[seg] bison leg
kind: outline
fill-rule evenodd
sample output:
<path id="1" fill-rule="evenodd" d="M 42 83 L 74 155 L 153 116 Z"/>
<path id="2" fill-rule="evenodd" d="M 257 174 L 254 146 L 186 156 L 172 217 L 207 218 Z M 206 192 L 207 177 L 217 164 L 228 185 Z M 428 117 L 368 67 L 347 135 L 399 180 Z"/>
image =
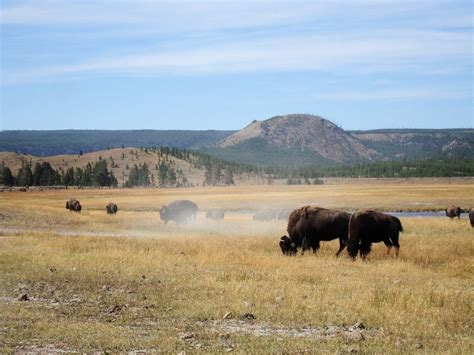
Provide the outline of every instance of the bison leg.
<path id="1" fill-rule="evenodd" d="M 400 246 L 399 243 L 399 235 L 397 232 L 395 235 L 391 237 L 391 241 L 393 244 L 395 248 L 395 256 L 398 257 L 399 253 Z"/>
<path id="2" fill-rule="evenodd" d="M 313 238 L 311 245 L 312 243 L 311 247 L 313 251 L 314 255 L 320 248 L 320 241 L 318 240 L 314 240 Z"/>
<path id="3" fill-rule="evenodd" d="M 368 255 L 371 251 L 371 243 L 362 242 L 360 245 L 360 255 L 363 260 L 367 260 L 366 259 Z"/>
<path id="4" fill-rule="evenodd" d="M 390 252 L 393 246 L 393 243 L 388 239 L 384 240 L 383 239 L 383 243 L 386 245 L 387 249 L 386 254 L 387 256 L 390 255 Z"/>
<path id="5" fill-rule="evenodd" d="M 345 241 L 340 238 L 339 239 L 340 245 L 339 249 L 336 254 L 336 257 L 339 257 L 340 253 L 345 249 L 346 245 Z"/>
<path id="6" fill-rule="evenodd" d="M 303 235 L 302 242 L 302 248 L 301 255 L 304 255 L 304 252 L 308 249 L 310 248 L 309 241 L 306 235 L 304 237 Z"/>

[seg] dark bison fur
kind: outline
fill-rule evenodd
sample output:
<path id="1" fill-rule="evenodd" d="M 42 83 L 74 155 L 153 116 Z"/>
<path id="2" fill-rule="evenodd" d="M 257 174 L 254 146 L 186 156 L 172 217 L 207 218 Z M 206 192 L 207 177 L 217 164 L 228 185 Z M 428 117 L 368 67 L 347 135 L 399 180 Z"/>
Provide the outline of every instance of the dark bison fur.
<path id="1" fill-rule="evenodd" d="M 208 210 L 206 213 L 205 217 L 208 219 L 219 220 L 224 219 L 224 211 L 218 210 Z"/>
<path id="2" fill-rule="evenodd" d="M 291 213 L 289 217 L 287 230 L 289 234 L 290 239 L 294 242 L 297 247 L 302 247 L 302 253 L 311 247 L 314 253 L 320 249 L 320 241 L 329 241 L 338 238 L 340 246 L 336 256 L 338 256 L 344 249 L 346 245 L 348 234 L 348 227 L 350 214 L 342 211 L 328 209 L 317 207 L 306 206 L 295 210 Z"/>
<path id="3" fill-rule="evenodd" d="M 456 217 L 460 220 L 460 216 L 463 211 L 462 210 L 459 206 L 455 206 L 451 205 L 445 211 L 446 216 L 452 219 Z"/>
<path id="4" fill-rule="evenodd" d="M 469 212 L 469 218 L 471 226 L 472 227 L 474 227 L 474 208 L 471 208 Z"/>
<path id="5" fill-rule="evenodd" d="M 117 213 L 118 209 L 117 205 L 114 203 L 110 202 L 109 204 L 105 206 L 106 208 L 107 214 L 115 214 Z"/>
<path id="6" fill-rule="evenodd" d="M 286 255 L 296 255 L 297 251 L 297 249 L 296 245 L 289 237 L 285 235 L 280 238 L 279 245 L 283 254 Z"/>
<path id="7" fill-rule="evenodd" d="M 70 199 L 70 200 L 66 202 L 66 209 L 68 209 L 70 211 L 80 212 L 82 208 L 80 203 L 78 200 L 74 199 Z"/>
<path id="8" fill-rule="evenodd" d="M 399 233 L 404 231 L 400 221 L 397 217 L 371 210 L 355 212 L 351 217 L 349 224 L 348 253 L 354 259 L 360 251 L 361 258 L 365 259 L 370 252 L 372 243 L 383 242 L 387 247 L 387 256 L 392 248 L 394 245 L 396 257 L 398 256 L 400 247 L 399 242 Z"/>
<path id="9" fill-rule="evenodd" d="M 172 202 L 168 205 L 161 208 L 160 213 L 160 217 L 166 225 L 168 221 L 173 220 L 178 224 L 190 222 L 194 221 L 196 217 L 198 206 L 194 202 L 187 200 L 177 200 Z"/>

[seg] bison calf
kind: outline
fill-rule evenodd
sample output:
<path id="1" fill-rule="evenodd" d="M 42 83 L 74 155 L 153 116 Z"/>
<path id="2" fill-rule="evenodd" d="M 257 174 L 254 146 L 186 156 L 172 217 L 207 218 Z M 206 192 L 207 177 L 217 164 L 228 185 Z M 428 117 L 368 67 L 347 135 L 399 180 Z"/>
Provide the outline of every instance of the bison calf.
<path id="1" fill-rule="evenodd" d="M 387 247 L 387 256 L 394 245 L 396 257 L 398 256 L 400 247 L 399 242 L 399 232 L 403 232 L 403 228 L 399 219 L 393 216 L 379 212 L 369 210 L 365 211 L 360 211 L 353 214 L 350 219 L 349 224 L 348 253 L 354 260 L 359 251 L 361 256 L 364 260 L 370 252 L 372 243 L 383 242 Z"/>
<path id="2" fill-rule="evenodd" d="M 280 238 L 279 245 L 283 254 L 286 255 L 296 255 L 297 251 L 297 247 L 295 243 L 287 236 L 285 235 Z"/>
<path id="3" fill-rule="evenodd" d="M 117 213 L 118 209 L 117 205 L 114 203 L 110 202 L 109 204 L 105 206 L 106 208 L 107 214 L 115 214 Z"/>

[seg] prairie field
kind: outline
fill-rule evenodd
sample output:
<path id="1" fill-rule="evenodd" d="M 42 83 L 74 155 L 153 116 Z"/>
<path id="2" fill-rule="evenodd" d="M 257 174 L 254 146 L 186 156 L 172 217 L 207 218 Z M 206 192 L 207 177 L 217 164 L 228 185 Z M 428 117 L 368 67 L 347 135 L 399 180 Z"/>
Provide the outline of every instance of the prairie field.
<path id="1" fill-rule="evenodd" d="M 310 253 L 289 257 L 283 256 L 278 245 L 279 238 L 286 233 L 286 220 L 253 221 L 254 212 L 269 209 L 291 209 L 308 204 L 351 211 L 367 207 L 387 211 L 440 211 L 450 204 L 474 208 L 474 184 L 472 180 L 425 180 L 387 181 L 375 180 L 352 180 L 319 186 L 253 186 L 177 189 L 122 189 L 18 191 L 0 193 L 0 352 L 49 352 L 108 351 L 212 353 L 220 352 L 263 353 L 275 352 L 450 353 L 474 353 L 473 310 L 474 288 L 474 231 L 465 214 L 459 221 L 442 217 L 400 217 L 404 230 L 400 239 L 400 257 L 386 256 L 384 244 L 375 244 L 367 262 L 349 259 L 346 253 L 336 259 L 338 241 L 324 242 L 317 256 Z M 200 207 L 197 219 L 193 224 L 178 226 L 172 222 L 165 225 L 158 216 L 161 206 L 177 199 L 190 199 Z M 65 202 L 70 198 L 80 199 L 83 209 L 81 213 L 66 211 Z M 209 209 L 225 210 L 225 220 L 207 220 L 204 213 Z M 105 206 L 111 200 L 119 206 L 118 215 L 106 215 Z"/>

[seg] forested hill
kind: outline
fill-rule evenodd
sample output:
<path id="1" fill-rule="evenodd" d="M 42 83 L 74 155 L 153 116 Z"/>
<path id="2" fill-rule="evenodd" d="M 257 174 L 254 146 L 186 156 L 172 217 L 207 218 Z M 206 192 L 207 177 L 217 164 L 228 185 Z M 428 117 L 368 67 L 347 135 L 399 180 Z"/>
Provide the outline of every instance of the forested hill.
<path id="1" fill-rule="evenodd" d="M 63 154 L 74 154 L 99 151 L 110 148 L 129 147 L 154 147 L 165 146 L 186 149 L 195 149 L 212 145 L 235 132 L 233 131 L 225 131 L 209 130 L 203 131 L 181 130 L 50 130 L 46 131 L 0 131 L 0 151 L 15 152 L 40 156 L 51 156 Z"/>

